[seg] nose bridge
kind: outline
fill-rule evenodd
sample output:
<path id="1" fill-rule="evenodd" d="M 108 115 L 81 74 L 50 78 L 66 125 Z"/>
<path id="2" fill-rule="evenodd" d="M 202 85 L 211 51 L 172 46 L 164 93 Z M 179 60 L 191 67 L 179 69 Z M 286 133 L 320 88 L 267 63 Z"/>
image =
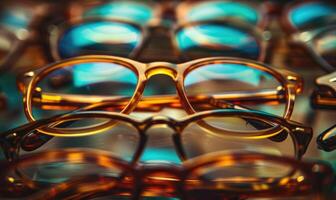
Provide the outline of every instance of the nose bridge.
<path id="1" fill-rule="evenodd" d="M 176 65 L 171 63 L 165 62 L 152 62 L 147 65 L 146 74 L 147 78 L 149 78 L 155 75 L 160 75 L 158 74 L 165 75 L 166 75 L 170 77 L 175 80 L 177 75 L 176 66 Z"/>

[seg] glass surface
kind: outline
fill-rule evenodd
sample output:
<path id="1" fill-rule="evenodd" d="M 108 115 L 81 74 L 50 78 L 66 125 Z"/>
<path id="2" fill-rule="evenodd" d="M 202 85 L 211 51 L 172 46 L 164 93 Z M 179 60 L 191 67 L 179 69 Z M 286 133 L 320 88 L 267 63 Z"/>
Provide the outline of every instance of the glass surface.
<path id="1" fill-rule="evenodd" d="M 95 54 L 105 54 L 112 55 L 127 56 L 138 46 L 141 41 L 142 35 L 141 30 L 134 26 L 129 24 L 123 23 L 114 22 L 106 21 L 99 21 L 95 22 L 87 22 L 73 26 L 66 30 L 61 37 L 58 42 L 58 51 L 61 58 L 67 58 L 76 56 L 80 55 Z"/>
<path id="2" fill-rule="evenodd" d="M 313 22 L 315 23 L 320 20 L 326 17 L 335 15 L 336 13 L 336 7 L 330 4 L 325 3 L 321 2 L 307 2 L 309 3 L 304 3 L 294 8 L 290 11 L 288 15 L 290 20 L 292 24 L 298 28 L 301 28 L 308 24 Z"/>
<path id="3" fill-rule="evenodd" d="M 234 18 L 238 19 L 243 20 L 254 25 L 258 23 L 259 17 L 258 11 L 245 4 L 240 3 L 236 2 L 214 1 L 213 2 L 209 2 L 201 3 L 200 4 L 195 6 L 187 13 L 186 18 L 187 21 L 197 21 L 208 20 L 228 18 Z"/>
<path id="4" fill-rule="evenodd" d="M 216 23 L 211 23 L 207 24 L 203 24 L 185 27 L 180 30 L 176 33 L 176 41 L 179 48 L 182 53 L 182 55 L 191 59 L 203 57 L 216 56 L 230 56 L 247 58 L 254 59 L 258 59 L 260 52 L 260 47 L 255 37 L 244 30 L 239 29 L 235 27 L 228 25 Z"/>
<path id="5" fill-rule="evenodd" d="M 193 158 L 207 153 L 231 151 L 238 152 L 250 152 L 263 153 L 281 156 L 286 156 L 295 157 L 295 152 L 294 143 L 292 137 L 284 130 L 277 134 L 270 136 L 261 135 L 255 136 L 248 135 L 249 133 L 259 131 L 266 130 L 277 125 L 246 117 L 230 116 L 225 117 L 209 117 L 190 124 L 183 130 L 181 139 L 187 158 Z"/>
<path id="6" fill-rule="evenodd" d="M 90 9 L 84 13 L 84 17 L 101 17 L 111 19 L 117 19 L 131 21 L 140 24 L 145 24 L 153 17 L 154 13 L 153 9 L 149 6 L 145 4 L 139 2 L 131 1 L 120 1 L 118 2 L 113 2 L 104 4 Z"/>
<path id="7" fill-rule="evenodd" d="M 184 81 L 184 85 L 188 98 L 191 99 L 198 96 L 206 95 L 210 98 L 218 96 L 230 94 L 239 95 L 247 92 L 250 96 L 254 93 L 277 91 L 278 86 L 282 86 L 276 78 L 270 74 L 243 64 L 225 63 L 215 62 L 217 63 L 210 63 L 196 68 L 187 74 Z M 253 109 L 261 110 L 275 114 L 283 114 L 283 103 L 276 101 L 274 105 L 268 104 L 263 101 L 238 101 L 233 98 L 231 101 L 225 100 L 234 104 L 238 104 Z M 222 107 L 213 103 L 213 105 L 209 103 L 209 108 L 201 108 L 193 101 L 191 101 L 193 108 L 198 111 L 206 109 L 218 109 Z"/>
<path id="8" fill-rule="evenodd" d="M 84 98 L 88 101 L 93 100 L 96 98 L 113 97 L 122 99 L 122 103 L 111 108 L 116 111 L 120 111 L 129 100 L 134 93 L 138 80 L 137 75 L 130 69 L 120 64 L 100 62 L 88 62 L 84 63 L 71 65 L 55 70 L 50 73 L 39 82 L 36 86 L 42 89 L 42 94 L 50 94 L 52 99 L 57 100 L 59 95 L 83 95 L 75 98 L 77 101 Z M 49 108 L 43 108 L 47 111 Z"/>
<path id="9" fill-rule="evenodd" d="M 319 35 L 315 38 L 313 39 L 313 43 L 315 51 L 328 63 L 332 66 L 336 67 L 336 29 L 332 29 L 332 30 L 327 31 Z"/>

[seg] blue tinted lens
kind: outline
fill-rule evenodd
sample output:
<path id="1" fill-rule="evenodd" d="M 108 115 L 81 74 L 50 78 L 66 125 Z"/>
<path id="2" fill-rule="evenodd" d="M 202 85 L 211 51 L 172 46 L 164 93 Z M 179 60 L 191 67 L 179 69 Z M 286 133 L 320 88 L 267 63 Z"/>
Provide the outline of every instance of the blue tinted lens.
<path id="1" fill-rule="evenodd" d="M 252 24 L 257 24 L 259 16 L 256 10 L 246 5 L 240 3 L 232 2 L 215 1 L 213 2 L 209 2 L 203 3 L 192 8 L 189 12 L 186 17 L 188 22 L 189 21 L 193 21 L 210 20 L 221 18 L 227 18 L 227 17 L 240 19 Z"/>
<path id="2" fill-rule="evenodd" d="M 325 17 L 333 15 L 336 15 L 336 7 L 322 2 L 310 2 L 312 3 L 308 3 L 302 4 L 302 5 L 295 8 L 289 12 L 289 18 L 292 24 L 297 27 L 299 28 L 304 26 L 312 22 Z"/>
<path id="3" fill-rule="evenodd" d="M 27 28 L 27 27 L 31 18 L 31 14 L 27 11 L 29 10 L 21 9 L 6 9 L 2 11 L 0 15 L 0 25 L 5 27 L 13 31 L 16 31 L 20 29 L 24 29 Z"/>
<path id="4" fill-rule="evenodd" d="M 91 54 L 111 54 L 116 55 L 125 56 L 129 55 L 132 50 L 138 45 L 141 39 L 141 31 L 137 28 L 129 24 L 113 22 L 102 21 L 100 22 L 90 22 L 72 27 L 67 30 L 59 40 L 59 53 L 62 58 L 67 58 L 80 55 Z"/>
<path id="5" fill-rule="evenodd" d="M 255 37 L 246 32 L 230 26 L 218 24 L 204 24 L 184 28 L 179 31 L 176 36 L 177 43 L 182 52 L 186 55 L 192 57 L 201 57 L 219 55 L 232 56 L 245 57 L 254 59 L 258 58 L 260 49 Z"/>
<path id="6" fill-rule="evenodd" d="M 152 8 L 144 4 L 135 2 L 129 2 L 125 1 L 127 2 L 116 2 L 105 4 L 101 6 L 96 7 L 89 10 L 85 13 L 84 14 L 85 17 L 100 17 L 116 19 L 127 20 L 138 23 L 143 24 L 144 24 L 150 20 L 153 16 L 153 12 Z"/>

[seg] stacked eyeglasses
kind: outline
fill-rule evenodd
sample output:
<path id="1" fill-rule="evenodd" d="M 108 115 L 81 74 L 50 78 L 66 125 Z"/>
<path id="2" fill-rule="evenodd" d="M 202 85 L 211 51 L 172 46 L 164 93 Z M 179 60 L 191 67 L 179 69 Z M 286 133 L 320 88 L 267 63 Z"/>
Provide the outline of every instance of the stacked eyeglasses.
<path id="1" fill-rule="evenodd" d="M 336 8 L 333 2 L 312 1 L 291 3 L 282 8 L 271 2 L 261 4 L 242 1 L 171 1 L 167 2 L 127 1 L 108 1 L 98 0 L 82 2 L 74 0 L 60 3 L 50 2 L 20 4 L 24 12 L 17 12 L 14 4 L 3 4 L 1 8 L 6 11 L 0 20 L 5 33 L 0 35 L 6 44 L 14 43 L 15 48 L 8 45 L 0 52 L 4 62 L 0 64 L 3 70 L 17 64 L 17 57 L 23 55 L 29 46 L 39 45 L 40 55 L 33 50 L 29 55 L 33 63 L 49 63 L 42 67 L 35 67 L 17 76 L 17 85 L 23 97 L 23 111 L 29 123 L 11 129 L 0 134 L 0 144 L 5 158 L 0 164 L 0 198 L 19 199 L 149 199 L 163 198 L 195 200 L 214 199 L 332 199 L 332 188 L 336 180 L 332 167 L 322 161 L 301 161 L 313 137 L 313 128 L 292 120 L 296 97 L 303 91 L 303 80 L 298 74 L 284 69 L 274 69 L 271 65 L 276 39 L 271 33 L 272 19 L 281 11 L 282 25 L 290 40 L 309 51 L 320 67 L 328 71 L 334 70 L 336 49 L 335 30 Z M 318 137 L 319 149 L 330 150 L 335 148 L 334 135 L 331 128 Z M 156 114 L 141 118 L 136 117 L 151 113 L 162 112 L 169 109 L 168 116 Z M 6 97 L 0 98 L 0 106 L 6 105 Z M 57 10 L 61 14 L 49 13 L 49 8 Z M 143 159 L 148 155 L 156 159 Z M 323 92 L 318 93 L 324 97 L 327 92 Z"/>

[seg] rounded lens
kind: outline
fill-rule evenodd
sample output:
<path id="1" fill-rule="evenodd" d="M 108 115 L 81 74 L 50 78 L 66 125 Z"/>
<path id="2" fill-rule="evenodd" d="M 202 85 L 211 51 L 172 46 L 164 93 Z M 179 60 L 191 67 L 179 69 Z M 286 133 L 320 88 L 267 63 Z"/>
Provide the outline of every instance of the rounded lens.
<path id="1" fill-rule="evenodd" d="M 84 17 L 96 17 L 112 19 L 126 20 L 140 24 L 145 24 L 153 17 L 154 13 L 152 8 L 147 5 L 137 2 L 123 1 L 121 2 L 115 2 L 109 3 L 99 6 L 90 9 L 84 13 Z"/>
<path id="2" fill-rule="evenodd" d="M 33 112 L 36 115 L 45 116 L 56 114 L 52 111 L 68 111 L 74 109 L 78 106 L 84 106 L 94 102 L 108 101 L 109 100 L 116 103 L 111 103 L 111 108 L 114 111 L 119 111 L 123 109 L 135 92 L 138 80 L 137 75 L 129 68 L 121 64 L 104 62 L 86 62 L 84 63 L 74 64 L 52 71 L 38 82 L 36 86 L 40 91 L 36 90 L 33 92 L 33 96 L 41 97 L 41 101 L 34 99 L 32 103 L 34 107 Z"/>
<path id="3" fill-rule="evenodd" d="M 319 55 L 330 65 L 335 67 L 336 65 L 336 29 L 334 29 L 325 32 L 313 39 L 313 43 L 314 49 L 317 53 Z"/>
<path id="4" fill-rule="evenodd" d="M 129 24 L 125 23 L 114 22 L 108 21 L 99 21 L 95 22 L 87 22 L 73 26 L 67 29 L 59 39 L 58 44 L 58 51 L 61 58 L 67 58 L 81 55 L 96 54 L 105 54 L 112 55 L 127 56 L 138 46 L 142 39 L 142 33 L 139 28 Z"/>
<path id="5" fill-rule="evenodd" d="M 331 4 L 320 2 L 312 2 L 308 3 L 304 3 L 300 5 L 295 7 L 291 10 L 289 11 L 288 16 L 289 19 L 292 24 L 293 25 L 298 28 L 302 28 L 310 24 L 310 23 L 314 23 L 311 25 L 320 25 L 322 24 L 318 22 L 322 22 L 326 17 L 335 15 L 336 11 L 336 7 Z"/>
<path id="6" fill-rule="evenodd" d="M 260 47 L 258 43 L 257 38 L 253 35 L 244 30 L 229 25 L 217 23 L 209 23 L 207 24 L 202 24 L 189 26 L 181 28 L 176 34 L 176 41 L 179 48 L 182 53 L 182 55 L 190 59 L 213 56 L 227 56 L 240 57 L 254 59 L 258 59 L 260 52 Z"/>
<path id="7" fill-rule="evenodd" d="M 192 106 L 196 111 L 216 109 L 230 107 L 230 105 L 239 105 L 247 108 L 259 110 L 279 115 L 284 114 L 284 98 L 282 102 L 273 97 L 278 96 L 278 91 L 281 84 L 274 76 L 266 72 L 253 67 L 252 65 L 234 63 L 230 61 L 222 62 L 218 61 L 215 63 L 207 63 L 196 68 L 187 74 L 184 81 L 184 85 L 187 97 Z M 197 98 L 207 98 L 203 101 L 198 101 Z"/>
<path id="8" fill-rule="evenodd" d="M 247 193 L 253 197 L 258 194 L 262 197 L 268 197 L 265 195 L 260 192 L 269 192 L 270 196 L 269 197 L 273 197 L 275 191 L 288 191 L 288 183 L 300 185 L 300 184 L 309 183 L 309 181 L 304 172 L 290 164 L 265 159 L 261 160 L 254 160 L 253 158 L 236 160 L 231 155 L 221 161 L 202 166 L 202 168 L 197 168 L 190 173 L 187 180 L 198 180 L 196 181 L 192 181 L 186 186 L 189 194 L 210 194 L 224 195 L 231 191 L 233 194 L 242 193 Z"/>
<path id="9" fill-rule="evenodd" d="M 187 14 L 185 18 L 186 18 L 187 21 L 194 21 L 211 20 L 227 18 L 235 18 L 250 23 L 254 25 L 257 24 L 259 19 L 258 12 L 254 9 L 250 7 L 245 4 L 234 2 L 216 1 L 212 1 L 214 2 L 210 2 L 202 3 L 193 7 Z"/>
<path id="10" fill-rule="evenodd" d="M 25 137 L 21 144 L 21 149 L 20 154 L 29 154 L 32 150 L 35 152 L 39 152 L 47 150 L 76 148 L 95 149 L 103 150 L 124 160 L 131 161 L 138 150 L 140 143 L 140 135 L 135 127 L 128 123 L 120 121 L 114 121 L 111 123 L 111 119 L 97 118 L 91 117 L 93 118 L 78 118 L 71 121 L 68 121 L 57 124 L 53 123 L 47 126 L 56 132 L 61 131 L 56 137 L 52 137 L 44 135 L 37 130 L 30 133 Z M 94 127 L 98 128 L 93 132 L 84 132 L 88 128 L 92 128 Z M 110 125 L 106 126 L 102 128 L 103 125 L 108 123 L 110 121 Z M 43 130 L 44 126 L 39 128 Z"/>
<path id="11" fill-rule="evenodd" d="M 191 123 L 183 130 L 181 139 L 183 148 L 188 159 L 209 153 L 216 152 L 232 151 L 239 152 L 251 152 L 264 153 L 282 156 L 288 156 L 295 157 L 295 152 L 294 143 L 287 131 L 279 127 L 275 128 L 279 124 L 276 124 L 244 116 L 241 117 L 237 116 L 225 116 L 221 117 L 208 117 Z M 270 129 L 276 129 L 269 133 L 265 133 Z"/>
<path id="12" fill-rule="evenodd" d="M 53 154 L 48 157 L 44 159 L 41 158 L 32 162 L 27 161 L 18 164 L 15 168 L 11 169 L 8 174 L 17 174 L 18 171 L 21 177 L 29 180 L 47 184 L 51 184 L 60 183 L 73 179 L 81 177 L 85 177 L 91 175 L 98 175 L 114 178 L 120 178 L 124 171 L 119 165 L 113 163 L 113 160 L 110 161 L 108 157 L 97 154 L 96 157 L 86 158 L 85 151 L 83 153 L 77 152 L 69 153 L 64 153 L 63 158 L 56 156 Z M 103 160 L 103 158 L 105 162 L 99 162 L 99 158 Z"/>

